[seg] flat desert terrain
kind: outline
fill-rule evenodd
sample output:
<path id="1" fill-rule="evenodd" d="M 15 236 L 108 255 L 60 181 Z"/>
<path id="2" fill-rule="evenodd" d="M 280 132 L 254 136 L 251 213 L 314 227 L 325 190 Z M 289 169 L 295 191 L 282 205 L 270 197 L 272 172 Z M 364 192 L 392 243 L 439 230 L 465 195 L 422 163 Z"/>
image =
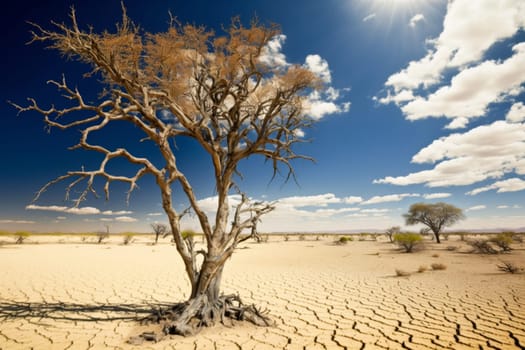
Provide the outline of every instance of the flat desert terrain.
<path id="1" fill-rule="evenodd" d="M 299 241 L 296 236 L 285 243 L 283 237 L 272 237 L 268 243 L 245 243 L 227 264 L 223 279 L 223 292 L 239 293 L 245 303 L 253 303 L 268 310 L 275 323 L 273 327 L 259 327 L 244 323 L 229 327 L 221 325 L 205 330 L 193 337 L 168 336 L 158 343 L 146 342 L 139 346 L 127 344 L 127 340 L 146 331 L 159 331 L 158 324 L 142 325 L 135 320 L 148 315 L 153 309 L 186 299 L 189 288 L 176 249 L 167 242 L 151 245 L 151 236 L 127 245 L 115 237 L 102 244 L 83 242 L 77 237 L 60 238 L 31 236 L 23 245 L 6 244 L 0 247 L 0 349 L 339 349 L 523 349 L 525 345 L 525 273 L 511 274 L 499 271 L 496 265 L 506 260 L 525 268 L 525 244 L 516 244 L 510 254 L 488 255 L 468 254 L 465 243 L 452 238 L 439 244 L 426 242 L 425 249 L 411 254 L 402 253 L 382 237 L 377 241 L 354 241 L 344 245 L 333 245 L 334 238 L 325 236 L 316 241 L 314 236 Z M 436 263 L 447 265 L 445 270 L 432 270 L 430 266 Z M 396 277 L 396 269 L 411 273 L 403 277 Z M 422 266 L 429 268 L 423 272 L 416 272 Z"/>

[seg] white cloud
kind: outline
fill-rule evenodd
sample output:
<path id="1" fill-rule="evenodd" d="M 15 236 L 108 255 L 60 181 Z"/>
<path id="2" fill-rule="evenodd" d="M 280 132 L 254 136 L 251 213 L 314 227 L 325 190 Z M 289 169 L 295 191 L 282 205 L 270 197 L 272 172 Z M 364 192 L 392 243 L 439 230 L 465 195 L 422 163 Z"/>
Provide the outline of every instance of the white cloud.
<path id="1" fill-rule="evenodd" d="M 350 102 L 339 102 L 341 95 L 341 90 L 335 88 L 330 86 L 331 80 L 331 74 L 328 62 L 318 54 L 311 54 L 306 56 L 303 67 L 309 70 L 317 76 L 326 85 L 322 92 L 314 91 L 305 99 L 303 107 L 305 113 L 312 118 L 318 120 L 328 115 L 348 112 L 350 108 Z M 264 49 L 262 54 L 259 60 L 263 63 L 275 68 L 285 68 L 290 66 L 285 55 L 282 52 L 282 47 L 287 37 L 281 34 L 276 36 L 270 40 Z"/>
<path id="2" fill-rule="evenodd" d="M 421 22 L 425 20 L 425 18 L 423 14 L 416 14 L 410 19 L 409 26 L 412 26 L 410 27 L 415 28 L 418 23 Z"/>
<path id="3" fill-rule="evenodd" d="M 489 105 L 500 100 L 518 87 L 525 81 L 525 71 L 522 66 L 525 61 L 525 42 L 513 46 L 514 55 L 503 62 L 495 61 L 486 61 L 476 66 L 465 69 L 452 78 L 450 85 L 442 87 L 427 97 L 417 97 L 405 105 L 401 107 L 408 120 L 415 120 L 433 117 L 462 118 L 449 126 L 449 128 L 458 128 L 465 127 L 469 118 L 479 117 L 485 114 Z"/>
<path id="4" fill-rule="evenodd" d="M 135 218 L 134 218 L 127 216 L 120 216 L 115 218 L 115 221 L 120 222 L 125 222 L 129 223 L 132 222 L 136 222 L 139 221 Z"/>
<path id="5" fill-rule="evenodd" d="M 403 200 L 404 198 L 411 197 L 419 197 L 420 195 L 421 194 L 413 193 L 405 193 L 403 194 L 396 194 L 379 196 L 375 196 L 361 203 L 361 204 L 365 205 L 381 203 L 390 202 L 397 202 Z"/>
<path id="6" fill-rule="evenodd" d="M 100 210 L 96 208 L 90 207 L 82 207 L 78 208 L 74 207 L 56 206 L 54 205 L 50 206 L 28 205 L 25 210 L 35 210 L 52 211 L 68 213 L 78 215 L 87 215 L 100 214 Z"/>
<path id="7" fill-rule="evenodd" d="M 161 216 L 165 214 L 158 212 L 157 212 L 155 213 L 148 213 L 147 216 Z"/>
<path id="8" fill-rule="evenodd" d="M 423 198 L 428 199 L 432 199 L 447 198 L 451 196 L 451 193 L 432 193 L 430 194 L 425 194 L 424 193 Z"/>
<path id="9" fill-rule="evenodd" d="M 506 120 L 509 122 L 521 122 L 525 121 L 525 105 L 521 102 L 517 102 L 512 105 L 510 110 L 509 111 L 506 116 Z"/>
<path id="10" fill-rule="evenodd" d="M 375 18 L 376 17 L 376 13 L 372 13 L 363 18 L 363 22 L 366 22 L 371 20 Z"/>
<path id="11" fill-rule="evenodd" d="M 118 211 L 114 212 L 110 210 L 106 211 L 104 211 L 100 214 L 107 215 L 124 215 L 131 214 L 134 212 L 130 211 Z"/>
<path id="12" fill-rule="evenodd" d="M 282 46 L 286 39 L 286 35 L 281 34 L 272 38 L 268 43 L 263 49 L 262 54 L 259 59 L 262 63 L 266 64 L 271 67 L 284 67 L 288 65 L 285 55 L 281 52 Z"/>
<path id="13" fill-rule="evenodd" d="M 499 209 L 506 209 L 510 207 L 507 205 L 500 205 L 496 207 Z"/>
<path id="14" fill-rule="evenodd" d="M 412 159 L 412 163 L 437 163 L 432 170 L 425 170 L 403 176 L 394 177 L 388 176 L 382 179 L 374 180 L 374 183 L 386 183 L 398 185 L 425 184 L 430 187 L 461 185 L 468 185 L 492 178 L 500 178 L 504 175 L 513 172 L 520 174 L 525 174 L 525 124 L 519 123 L 507 123 L 503 121 L 497 121 L 491 124 L 480 126 L 462 134 L 457 133 L 441 138 L 419 151 Z"/>
<path id="15" fill-rule="evenodd" d="M 67 217 L 61 216 L 59 216 L 55 219 L 60 220 L 67 220 Z"/>
<path id="16" fill-rule="evenodd" d="M 486 209 L 486 205 L 479 205 L 471 207 L 467 209 L 465 210 L 467 211 L 476 211 Z"/>
<path id="17" fill-rule="evenodd" d="M 514 96 L 522 90 L 520 86 L 525 80 L 525 71 L 521 68 L 525 59 L 525 42 L 514 46 L 514 55 L 504 61 L 482 61 L 486 51 L 499 41 L 510 38 L 525 27 L 525 3 L 520 0 L 457 0 L 449 2 L 443 24 L 443 30 L 437 38 L 428 41 L 429 47 L 426 55 L 419 60 L 411 61 L 405 68 L 389 77 L 386 82 L 387 96 L 382 98 L 375 98 L 381 103 L 394 103 L 402 105 L 401 109 L 408 119 L 413 120 L 431 117 L 444 117 L 455 119 L 446 127 L 450 129 L 466 127 L 469 118 L 479 117 L 485 114 L 489 105 L 504 100 L 506 96 Z M 453 76 L 449 85 L 442 86 L 433 92 L 430 87 L 443 83 L 444 77 Z"/>
<path id="18" fill-rule="evenodd" d="M 327 83 L 331 83 L 331 75 L 329 67 L 328 62 L 320 56 L 316 54 L 308 55 L 305 60 L 305 68 L 309 70 L 319 77 L 323 82 Z"/>
<path id="19" fill-rule="evenodd" d="M 318 120 L 328 115 L 332 114 L 345 113 L 349 111 L 351 103 L 347 102 L 339 104 L 334 102 L 333 98 L 335 89 L 331 88 L 333 90 L 328 90 L 323 94 L 315 91 L 308 95 L 307 99 L 303 103 L 303 107 L 307 115 L 316 120 Z"/>
<path id="20" fill-rule="evenodd" d="M 342 200 L 331 193 L 324 194 L 308 196 L 298 196 L 286 197 L 282 198 L 277 201 L 278 205 L 283 206 L 289 206 L 297 208 L 311 206 L 324 207 L 330 204 L 337 203 L 341 203 Z"/>
<path id="21" fill-rule="evenodd" d="M 18 220 L 6 219 L 2 219 L 1 221 L 0 219 L 0 224 L 33 224 L 37 223 L 35 221 L 25 220 Z"/>
<path id="22" fill-rule="evenodd" d="M 388 209 L 364 209 L 360 212 L 365 213 L 370 213 L 374 214 L 381 213 L 385 213 L 391 211 Z"/>
<path id="23" fill-rule="evenodd" d="M 515 192 L 525 190 L 525 181 L 521 179 L 517 178 L 512 178 L 505 180 L 496 182 L 491 185 L 475 189 L 466 193 L 468 195 L 475 195 L 484 192 L 492 190 L 497 190 L 498 193 L 509 192 Z"/>
<path id="24" fill-rule="evenodd" d="M 345 197 L 342 199 L 343 203 L 350 204 L 354 204 L 359 203 L 363 201 L 363 198 L 359 196 L 348 196 L 350 197 Z"/>

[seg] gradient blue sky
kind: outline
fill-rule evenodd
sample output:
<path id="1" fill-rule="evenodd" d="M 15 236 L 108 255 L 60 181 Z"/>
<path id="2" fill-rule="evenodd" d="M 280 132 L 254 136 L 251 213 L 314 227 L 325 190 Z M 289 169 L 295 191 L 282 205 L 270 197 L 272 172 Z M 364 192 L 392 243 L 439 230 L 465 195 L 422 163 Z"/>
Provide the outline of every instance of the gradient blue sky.
<path id="1" fill-rule="evenodd" d="M 145 30 L 154 32 L 166 29 L 170 10 L 180 21 L 200 24 L 218 30 L 235 15 L 248 22 L 255 14 L 263 21 L 281 24 L 283 36 L 269 52 L 270 56 L 292 63 L 304 63 L 324 76 L 333 93 L 321 95 L 312 111 L 320 119 L 313 129 L 305 131 L 305 137 L 313 141 L 301 146 L 297 151 L 313 156 L 317 162 L 295 161 L 298 184 L 278 176 L 271 182 L 271 168 L 260 159 L 252 159 L 241 167 L 245 177 L 240 186 L 251 198 L 278 201 L 278 209 L 264 218 L 260 229 L 267 232 L 306 231 L 382 230 L 394 225 L 404 226 L 401 216 L 412 203 L 446 201 L 464 209 L 468 218 L 453 228 L 460 229 L 524 228 L 525 223 L 525 3 L 521 0 L 339 0 L 227 1 L 127 0 L 128 15 Z M 91 198 L 75 210 L 64 198 L 63 186 L 57 185 L 36 203 L 31 204 L 35 192 L 47 182 L 71 169 L 95 165 L 97 157 L 82 151 L 68 151 L 67 147 L 76 143 L 79 133 L 73 130 L 45 132 L 41 117 L 33 112 L 17 116 L 14 107 L 1 103 L 0 229 L 15 230 L 81 232 L 103 230 L 106 224 L 113 231 L 148 231 L 152 222 L 164 222 L 159 193 L 151 179 L 144 179 L 126 204 L 124 186 L 114 186 L 110 201 Z M 91 23 L 96 30 L 113 29 L 121 14 L 119 0 L 70 1 L 16 1 L 2 12 L 2 99 L 24 104 L 26 97 L 34 97 L 42 104 L 62 103 L 60 96 L 46 81 L 60 78 L 63 72 L 70 82 L 88 95 L 95 96 L 97 84 L 80 77 L 88 69 L 77 62 L 66 61 L 40 44 L 24 45 L 30 38 L 28 20 L 48 27 L 50 21 L 67 21 L 70 6 L 74 5 L 82 28 Z M 211 211 L 214 203 L 214 188 L 208 158 L 191 143 L 180 142 L 179 164 L 190 178 L 203 205 Z M 133 129 L 122 129 L 105 136 L 111 145 L 120 145 L 133 136 Z M 183 225 L 199 230 L 193 219 L 188 218 Z M 115 169 L 129 170 L 124 164 L 115 163 Z M 177 206 L 185 207 L 182 198 Z"/>

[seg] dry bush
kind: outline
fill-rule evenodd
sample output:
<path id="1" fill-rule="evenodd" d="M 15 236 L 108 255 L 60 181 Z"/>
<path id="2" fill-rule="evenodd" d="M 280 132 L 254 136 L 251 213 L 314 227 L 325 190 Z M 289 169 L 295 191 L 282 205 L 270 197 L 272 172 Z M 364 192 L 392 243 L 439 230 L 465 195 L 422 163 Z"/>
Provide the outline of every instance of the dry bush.
<path id="1" fill-rule="evenodd" d="M 437 270 L 444 270 L 448 267 L 445 264 L 441 263 L 435 263 L 431 264 L 431 266 L 432 270 L 436 271 Z"/>
<path id="2" fill-rule="evenodd" d="M 513 241 L 514 232 L 503 232 L 498 234 L 494 237 L 490 239 L 490 243 L 491 242 L 501 249 L 502 252 L 509 252 L 513 249 L 510 246 Z"/>
<path id="3" fill-rule="evenodd" d="M 338 244 L 343 245 L 348 243 L 349 242 L 353 241 L 353 237 L 343 236 L 339 238 L 336 242 Z"/>
<path id="4" fill-rule="evenodd" d="M 104 232 L 101 232 L 97 233 L 97 243 L 100 244 L 105 240 L 109 238 L 109 233 Z"/>
<path id="5" fill-rule="evenodd" d="M 400 269 L 396 269 L 395 272 L 396 272 L 396 276 L 399 277 L 405 277 L 410 276 L 410 273 Z"/>
<path id="6" fill-rule="evenodd" d="M 446 249 L 448 251 L 456 251 L 458 247 L 456 246 L 447 246 Z"/>
<path id="7" fill-rule="evenodd" d="M 479 239 L 475 240 L 471 240 L 467 243 L 473 248 L 471 252 L 471 253 L 488 254 L 497 254 L 498 252 L 491 244 L 488 239 Z"/>
<path id="8" fill-rule="evenodd" d="M 420 234 L 412 233 L 398 233 L 393 235 L 393 241 L 403 248 L 406 253 L 408 253 L 412 252 L 415 247 L 419 246 L 422 240 L 422 236 Z"/>
<path id="9" fill-rule="evenodd" d="M 28 232 L 24 231 L 20 231 L 15 233 L 15 244 L 23 244 L 26 239 L 30 237 L 31 234 Z"/>
<path id="10" fill-rule="evenodd" d="M 513 274 L 518 273 L 523 270 L 523 269 L 514 264 L 510 262 L 503 262 L 499 265 L 497 265 L 497 266 L 499 270 L 504 272 Z"/>
<path id="11" fill-rule="evenodd" d="M 440 255 L 436 253 L 431 255 L 433 256 L 431 257 L 435 258 L 438 258 Z"/>
<path id="12" fill-rule="evenodd" d="M 422 273 L 428 270 L 428 267 L 424 265 L 422 265 L 418 268 L 417 272 L 420 273 Z"/>
<path id="13" fill-rule="evenodd" d="M 123 243 L 124 245 L 128 245 L 128 244 L 132 243 L 134 235 L 130 233 L 126 234 L 125 234 L 123 238 Z"/>

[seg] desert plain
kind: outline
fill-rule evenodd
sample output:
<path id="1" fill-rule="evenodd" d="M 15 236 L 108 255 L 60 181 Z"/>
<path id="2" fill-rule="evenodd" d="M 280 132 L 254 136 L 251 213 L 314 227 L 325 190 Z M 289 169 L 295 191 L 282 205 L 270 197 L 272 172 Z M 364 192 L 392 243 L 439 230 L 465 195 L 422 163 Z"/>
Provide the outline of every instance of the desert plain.
<path id="1" fill-rule="evenodd" d="M 505 261 L 525 268 L 525 243 L 515 243 L 511 253 L 492 255 L 470 254 L 468 244 L 453 236 L 439 244 L 427 240 L 422 250 L 407 255 L 384 237 L 374 240 L 364 237 L 338 246 L 331 235 L 292 236 L 288 241 L 276 234 L 265 243 L 245 242 L 226 265 L 222 286 L 224 293 L 238 293 L 245 303 L 253 303 L 267 311 L 276 324 L 270 327 L 259 327 L 246 323 L 217 325 L 191 337 L 167 336 L 158 342 L 147 341 L 140 345 L 129 344 L 129 340 L 147 331 L 161 332 L 159 324 L 141 324 L 138 320 L 149 315 L 154 310 L 185 300 L 190 288 L 175 248 L 167 240 L 153 246 L 151 236 L 137 237 L 134 242 L 124 246 L 122 237 L 116 236 L 98 245 L 91 237 L 82 241 L 78 236 L 32 236 L 23 244 L 0 244 L 0 349 L 315 349 L 523 349 L 525 345 L 525 273 L 510 274 L 500 271 L 497 266 Z M 433 271 L 432 264 L 442 264 L 446 269 Z M 399 276 L 395 270 L 404 272 L 405 276 Z"/>

